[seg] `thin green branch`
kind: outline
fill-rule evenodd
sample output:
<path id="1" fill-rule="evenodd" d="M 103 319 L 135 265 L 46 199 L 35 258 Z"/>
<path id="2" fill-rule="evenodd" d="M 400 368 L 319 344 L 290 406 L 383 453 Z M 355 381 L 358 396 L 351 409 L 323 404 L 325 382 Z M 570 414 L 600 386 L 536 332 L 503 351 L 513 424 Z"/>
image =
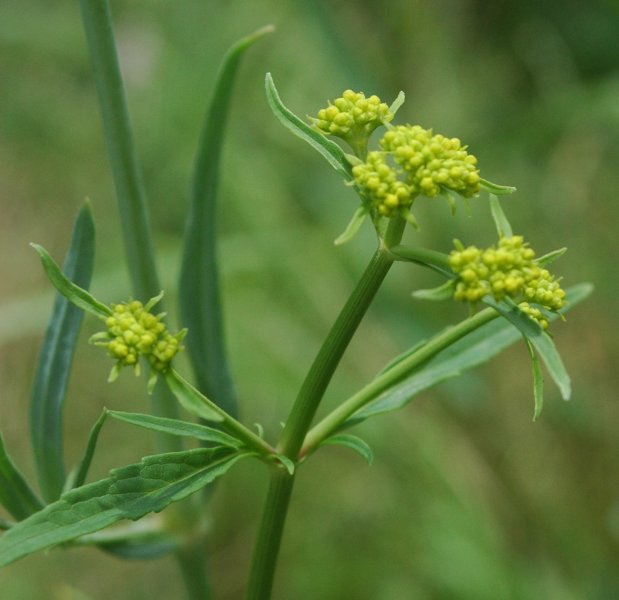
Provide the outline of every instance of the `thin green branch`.
<path id="1" fill-rule="evenodd" d="M 486 309 L 448 329 L 434 338 L 371 382 L 339 406 L 309 431 L 303 444 L 301 455 L 305 457 L 319 446 L 321 442 L 338 430 L 344 422 L 356 412 L 389 388 L 394 385 L 442 351 L 469 333 L 501 315 L 493 309 Z"/>
<path id="2" fill-rule="evenodd" d="M 394 259 L 388 249 L 392 245 L 399 243 L 406 221 L 398 218 L 391 221 L 384 241 L 379 245 L 363 275 L 339 315 L 318 353 L 302 385 L 285 426 L 277 449 L 293 460 L 297 459 L 301 445 L 334 372 L 360 323 L 393 263 Z"/>
<path id="3" fill-rule="evenodd" d="M 301 445 L 334 372 L 360 323 L 394 261 L 388 248 L 399 243 L 403 234 L 405 223 L 403 219 L 396 218 L 391 221 L 385 235 L 359 282 L 341 311 L 317 355 L 301 387 L 278 445 L 278 451 L 293 461 L 297 460 Z M 269 490 L 255 547 L 246 600 L 268 600 L 271 593 L 276 563 L 295 477 L 281 468 L 273 470 Z"/>

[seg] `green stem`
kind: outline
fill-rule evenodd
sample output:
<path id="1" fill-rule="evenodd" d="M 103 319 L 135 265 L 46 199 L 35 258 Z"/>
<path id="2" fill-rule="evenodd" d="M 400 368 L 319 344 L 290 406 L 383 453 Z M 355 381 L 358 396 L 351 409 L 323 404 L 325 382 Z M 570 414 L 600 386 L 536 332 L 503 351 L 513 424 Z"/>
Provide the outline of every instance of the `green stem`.
<path id="1" fill-rule="evenodd" d="M 449 262 L 449 255 L 436 251 L 428 249 L 410 246 L 398 245 L 390 249 L 396 261 L 407 261 L 412 262 L 429 267 L 445 275 L 452 277 L 453 275 Z"/>
<path id="2" fill-rule="evenodd" d="M 206 554 L 206 544 L 205 540 L 202 536 L 198 541 L 184 546 L 175 553 L 187 594 L 188 600 L 209 600 L 213 597 L 211 592 L 205 572 L 204 558 Z"/>
<path id="3" fill-rule="evenodd" d="M 136 296 L 143 301 L 157 295 L 160 291 L 154 259 L 154 253 L 150 232 L 149 217 L 143 187 L 141 174 L 134 147 L 123 82 L 121 77 L 113 32 L 108 0 L 80 0 L 83 23 L 89 48 L 96 84 L 106 145 L 114 179 L 128 265 Z"/>
<path id="4" fill-rule="evenodd" d="M 278 450 L 293 461 L 297 459 L 301 445 L 333 374 L 342 356 L 375 295 L 394 261 L 394 257 L 388 249 L 399 243 L 403 234 L 405 223 L 404 219 L 396 218 L 391 221 L 385 235 L 359 282 L 341 311 L 317 355 L 302 385 L 279 442 Z M 295 477 L 280 467 L 273 472 L 255 547 L 246 600 L 266 600 L 270 598 L 277 559 Z"/>
<path id="5" fill-rule="evenodd" d="M 270 600 L 277 559 L 280 547 L 286 517 L 295 477 L 280 467 L 273 471 L 255 547 L 248 588 L 245 598 L 249 600 Z"/>
<path id="6" fill-rule="evenodd" d="M 501 315 L 493 309 L 488 308 L 446 330 L 425 344 L 421 348 L 398 363 L 371 382 L 339 406 L 308 432 L 303 445 L 301 456 L 305 457 L 319 446 L 321 442 L 338 430 L 344 422 L 356 412 L 389 388 L 396 384 L 439 353 L 469 333 Z"/>
<path id="7" fill-rule="evenodd" d="M 374 254 L 362 277 L 343 308 L 318 353 L 302 385 L 287 421 L 278 446 L 279 452 L 296 461 L 304 437 L 309 428 L 324 393 L 342 356 L 386 275 L 395 260 L 388 248 L 400 242 L 406 221 L 398 218 L 391 221 L 385 237 Z"/>

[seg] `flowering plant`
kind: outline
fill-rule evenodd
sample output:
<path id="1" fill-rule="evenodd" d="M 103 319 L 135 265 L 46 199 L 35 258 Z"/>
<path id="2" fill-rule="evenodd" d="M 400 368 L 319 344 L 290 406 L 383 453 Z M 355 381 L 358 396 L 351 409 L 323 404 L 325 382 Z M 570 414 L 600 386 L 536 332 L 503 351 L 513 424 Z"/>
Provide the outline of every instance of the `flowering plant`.
<path id="1" fill-rule="evenodd" d="M 36 492 L 9 457 L 0 438 L 0 501 L 15 520 L 1 523 L 0 566 L 51 546 L 94 545 L 123 556 L 151 558 L 172 552 L 179 561 L 191 598 L 208 598 L 208 583 L 203 566 L 203 511 L 209 496 L 196 494 L 246 458 L 266 465 L 270 483 L 246 589 L 246 599 L 270 598 L 280 543 L 294 482 L 303 463 L 322 447 L 339 443 L 372 461 L 372 451 L 366 441 L 346 431 L 371 417 L 404 407 L 417 393 L 490 359 L 523 336 L 532 361 L 535 419 L 540 415 L 543 401 L 542 361 L 566 400 L 570 394 L 570 381 L 548 330 L 550 323 L 590 293 L 586 284 L 565 289 L 546 267 L 563 253 L 563 248 L 538 258 L 522 236 L 513 234 L 498 198 L 515 190 L 482 179 L 476 159 L 460 141 L 418 126 L 392 124 L 405 96 L 401 93 L 390 107 L 376 96 L 348 90 L 305 123 L 284 105 L 269 74 L 266 78 L 266 97 L 276 117 L 292 132 L 315 148 L 358 195 L 359 205 L 337 245 L 350 240 L 369 216 L 377 235 L 377 246 L 363 274 L 327 335 L 298 392 L 279 438 L 270 442 L 240 420 L 225 349 L 215 256 L 215 179 L 225 117 L 237 65 L 244 51 L 271 28 L 262 29 L 234 45 L 223 61 L 206 119 L 196 162 L 191 209 L 186 228 L 179 293 L 183 330 L 171 333 L 165 312 L 152 313 L 162 301 L 138 167 L 135 156 L 106 3 L 84 0 L 82 10 L 102 108 L 102 117 L 123 220 L 128 264 L 134 287 L 134 299 L 106 304 L 88 292 L 93 260 L 94 226 L 90 204 L 85 204 L 77 217 L 64 269 L 40 246 L 34 245 L 49 279 L 59 293 L 42 350 L 31 411 L 34 450 L 41 494 Z M 447 280 L 434 290 L 416 290 L 415 297 L 427 300 L 457 299 L 471 305 L 470 315 L 393 360 L 374 378 L 316 423 L 315 414 L 340 360 L 388 272 L 396 261 L 430 268 Z M 84 311 L 101 320 L 106 329 L 90 339 L 113 359 L 111 382 L 128 366 L 139 376 L 145 368 L 153 404 L 150 414 L 104 410 L 92 429 L 82 460 L 68 475 L 64 470 L 61 430 L 63 405 L 72 357 Z M 455 209 L 457 198 L 487 200 L 497 228 L 498 243 L 485 249 L 456 242 L 450 253 L 402 242 L 407 224 L 419 228 L 413 213 L 416 203 L 441 196 Z M 157 433 L 161 452 L 112 470 L 104 480 L 86 483 L 102 426 L 109 417 Z M 178 372 L 173 361 L 185 349 L 192 367 L 192 383 Z M 376 149 L 370 150 L 372 134 L 385 127 Z M 140 526 L 112 527 L 125 520 L 141 521 Z M 198 447 L 186 448 L 186 439 L 198 440 Z M 331 138 L 343 140 L 349 153 Z M 166 509 L 160 519 L 152 516 Z"/>

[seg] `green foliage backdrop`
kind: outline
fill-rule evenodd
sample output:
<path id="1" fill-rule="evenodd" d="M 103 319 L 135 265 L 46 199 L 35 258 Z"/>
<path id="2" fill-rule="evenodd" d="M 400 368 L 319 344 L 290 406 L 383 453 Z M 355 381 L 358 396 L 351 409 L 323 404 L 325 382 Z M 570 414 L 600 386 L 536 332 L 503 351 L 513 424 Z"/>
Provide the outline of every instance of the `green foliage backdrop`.
<path id="1" fill-rule="evenodd" d="M 342 249 L 332 245 L 357 203 L 354 195 L 308 147 L 288 134 L 272 116 L 263 93 L 264 72 L 271 71 L 287 104 L 299 114 L 311 114 L 347 87 L 392 100 L 402 88 L 408 96 L 398 118 L 466 139 L 488 178 L 519 188 L 505 203 L 516 234 L 523 231 L 541 253 L 567 244 L 569 250 L 559 267 L 566 286 L 586 279 L 596 284 L 595 296 L 552 330 L 574 381 L 573 399 L 566 404 L 549 385 L 543 418 L 533 425 L 529 359 L 521 344 L 485 367 L 428 392 L 395 418 L 389 415 L 363 426 L 376 458 L 371 469 L 345 449 L 327 449 L 300 477 L 284 540 L 276 598 L 303 598 L 310 585 L 316 599 L 398 600 L 404 598 L 611 598 L 619 596 L 619 410 L 616 399 L 619 382 L 613 358 L 619 351 L 619 279 L 616 275 L 619 162 L 619 5 L 613 2 L 411 1 L 277 2 L 273 0 L 156 2 L 119 0 L 111 2 L 165 286 L 174 289 L 191 169 L 203 113 L 220 58 L 234 40 L 270 22 L 278 31 L 250 51 L 241 70 L 223 160 L 221 208 L 223 285 L 230 350 L 245 422 L 261 421 L 273 435 L 318 345 L 374 246 L 369 228 Z M 88 195 L 99 227 L 94 293 L 107 302 L 128 295 L 111 177 L 105 157 L 94 88 L 76 1 L 21 0 L 0 6 L 0 386 L 0 422 L 6 446 L 29 475 L 33 470 L 26 423 L 34 363 L 53 296 L 29 242 L 39 241 L 57 257 L 65 253 L 74 214 Z M 23 600 L 136 599 L 176 597 L 182 592 L 171 558 L 151 563 L 125 563 L 91 549 L 35 555 L 0 571 L 1 596 Z M 427 305 L 409 298 L 411 270 L 395 268 L 350 349 L 326 399 L 328 407 L 368 380 L 391 356 L 460 315 L 463 307 Z M 217 490 L 212 507 L 212 569 L 221 599 L 239 598 L 266 481 L 250 464 L 241 464 Z M 76 459 L 102 406 L 125 411 L 144 411 L 143 386 L 125 374 L 114 391 L 105 383 L 109 367 L 85 341 L 97 325 L 87 318 L 69 391 L 66 450 Z M 466 239 L 472 222 L 463 210 L 453 220 L 443 202 L 427 203 L 420 235 L 429 246 L 451 248 L 451 238 L 491 243 L 494 229 L 481 200 L 472 200 L 471 211 L 480 227 L 474 240 Z M 115 423 L 104 430 L 102 447 L 115 449 L 94 461 L 95 476 L 150 452 L 149 436 Z M 440 281 L 419 269 L 417 281 L 432 287 Z M 168 298 L 169 311 L 175 315 L 175 298 Z"/>

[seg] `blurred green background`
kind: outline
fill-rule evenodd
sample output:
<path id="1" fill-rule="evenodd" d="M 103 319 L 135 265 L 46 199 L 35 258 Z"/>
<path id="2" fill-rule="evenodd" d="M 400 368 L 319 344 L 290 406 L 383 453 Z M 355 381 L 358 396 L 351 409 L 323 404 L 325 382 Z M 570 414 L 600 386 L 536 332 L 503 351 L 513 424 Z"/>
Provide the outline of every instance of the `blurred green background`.
<path id="1" fill-rule="evenodd" d="M 619 599 L 619 514 L 618 371 L 611 358 L 618 355 L 617 192 L 619 185 L 619 4 L 615 1 L 452 0 L 426 1 L 165 1 L 117 0 L 112 5 L 136 138 L 144 171 L 162 275 L 172 307 L 193 153 L 218 62 L 232 41 L 270 22 L 278 31 L 250 50 L 240 72 L 225 151 L 221 196 L 221 252 L 229 345 L 246 423 L 261 422 L 274 437 L 315 351 L 374 248 L 370 227 L 342 249 L 331 245 L 356 206 L 355 196 L 321 158 L 282 127 L 269 112 L 263 93 L 264 72 L 271 71 L 284 101 L 300 115 L 312 114 L 346 88 L 363 89 L 390 102 L 401 88 L 408 97 L 397 118 L 466 140 L 488 180 L 518 186 L 518 193 L 503 203 L 516 232 L 525 234 L 540 254 L 565 245 L 570 251 L 554 266 L 566 285 L 589 280 L 597 287 L 593 297 L 552 330 L 574 382 L 573 400 L 565 404 L 549 383 L 543 419 L 534 424 L 530 368 L 525 347 L 521 343 L 488 365 L 421 396 L 402 412 L 366 423 L 357 431 L 373 446 L 377 458 L 371 469 L 345 449 L 324 449 L 300 473 L 284 541 L 275 595 L 276 599 Z M 77 1 L 21 0 L 0 5 L 0 382 L 0 427 L 15 461 L 33 476 L 27 419 L 31 380 L 52 296 L 30 242 L 42 243 L 60 260 L 67 246 L 73 217 L 85 196 L 92 199 L 98 230 L 95 293 L 108 302 L 129 296 L 115 203 Z M 91 549 L 36 554 L 0 571 L 0 597 L 9 600 L 151 599 L 184 597 L 173 559 L 127 563 Z M 412 301 L 411 290 L 440 283 L 435 276 L 416 267 L 396 265 L 351 347 L 324 403 L 331 407 L 368 380 L 393 355 L 466 314 L 463 306 Z M 266 471 L 250 462 L 239 465 L 217 489 L 212 506 L 212 554 L 209 566 L 218 599 L 240 599 L 266 483 Z M 102 408 L 146 410 L 143 383 L 126 374 L 113 387 L 105 383 L 110 365 L 86 340 L 98 325 L 86 318 L 67 403 L 66 444 L 70 463 L 80 456 L 88 430 Z M 453 237 L 482 245 L 495 240 L 485 196 L 452 218 L 441 200 L 420 205 L 416 213 L 423 229 L 410 240 L 448 252 Z M 120 424 L 109 424 L 102 436 L 93 476 L 152 451 L 149 436 Z"/>

